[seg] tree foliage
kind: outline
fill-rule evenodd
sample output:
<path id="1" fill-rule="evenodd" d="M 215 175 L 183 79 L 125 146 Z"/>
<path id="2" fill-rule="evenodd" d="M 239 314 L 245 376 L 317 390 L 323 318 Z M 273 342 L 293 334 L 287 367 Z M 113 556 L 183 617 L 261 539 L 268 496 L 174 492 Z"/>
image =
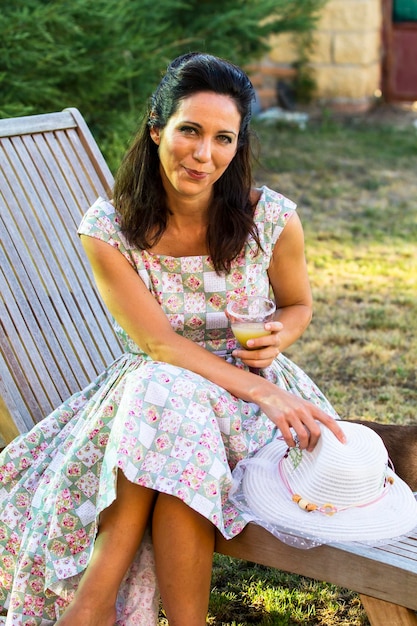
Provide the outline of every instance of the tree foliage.
<path id="1" fill-rule="evenodd" d="M 239 64 L 244 64 L 260 57 L 268 49 L 267 38 L 271 33 L 288 32 L 306 33 L 312 29 L 323 0 L 96 0 L 5 0 L 0 0 L 0 114 L 4 117 L 52 111 L 71 106 L 78 107 L 91 125 L 102 131 L 117 121 L 121 114 L 140 111 L 169 61 L 179 54 L 192 50 L 200 50 L 223 56 Z"/>

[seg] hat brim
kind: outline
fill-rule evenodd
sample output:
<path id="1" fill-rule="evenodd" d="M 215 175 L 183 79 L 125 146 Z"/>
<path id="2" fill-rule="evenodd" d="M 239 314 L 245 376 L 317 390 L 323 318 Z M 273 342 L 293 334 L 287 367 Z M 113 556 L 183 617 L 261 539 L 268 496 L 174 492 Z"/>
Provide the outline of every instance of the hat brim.
<path id="1" fill-rule="evenodd" d="M 291 535 L 298 535 L 307 539 L 324 543 L 351 541 L 369 542 L 374 543 L 385 539 L 396 538 L 409 532 L 417 526 L 417 502 L 409 486 L 389 469 L 388 475 L 394 477 L 394 483 L 388 487 L 384 497 L 368 506 L 352 508 L 329 515 L 317 511 L 305 512 L 293 501 L 291 495 L 283 483 L 278 471 L 278 464 L 288 448 L 284 441 L 276 439 L 259 450 L 254 457 L 244 462 L 243 474 L 239 488 L 249 509 L 257 518 L 278 531 Z"/>

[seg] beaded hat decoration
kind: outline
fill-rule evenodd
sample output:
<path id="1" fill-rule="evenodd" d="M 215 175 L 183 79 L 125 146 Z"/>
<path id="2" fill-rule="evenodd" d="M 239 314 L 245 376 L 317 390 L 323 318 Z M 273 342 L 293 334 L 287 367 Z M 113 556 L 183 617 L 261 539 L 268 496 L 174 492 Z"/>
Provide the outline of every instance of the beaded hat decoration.
<path id="1" fill-rule="evenodd" d="M 411 490 L 405 482 L 401 480 L 389 466 L 388 454 L 382 440 L 377 433 L 363 425 L 341 421 L 340 425 L 346 434 L 347 442 L 342 444 L 328 428 L 321 426 L 321 437 L 313 452 L 297 448 L 288 448 L 284 441 L 278 438 L 261 449 L 245 464 L 240 487 L 233 492 L 240 491 L 249 511 L 262 521 L 294 534 L 300 533 L 304 537 L 324 543 L 329 542 L 357 541 L 374 542 L 403 535 L 417 526 L 417 502 Z"/>

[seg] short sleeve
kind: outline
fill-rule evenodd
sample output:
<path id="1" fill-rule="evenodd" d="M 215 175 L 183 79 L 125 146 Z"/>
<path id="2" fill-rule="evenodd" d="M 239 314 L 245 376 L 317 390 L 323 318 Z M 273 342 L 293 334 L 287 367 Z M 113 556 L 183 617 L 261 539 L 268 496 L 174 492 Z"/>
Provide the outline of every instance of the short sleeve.
<path id="1" fill-rule="evenodd" d="M 121 231 L 120 218 L 112 203 L 102 198 L 98 198 L 94 204 L 90 207 L 84 215 L 78 228 L 78 234 L 90 236 L 101 240 L 116 248 L 126 257 L 130 264 L 134 265 L 131 253 L 131 247 L 126 240 Z"/>
<path id="2" fill-rule="evenodd" d="M 265 244 L 274 245 L 278 239 L 287 222 L 297 209 L 296 204 L 291 200 L 283 195 L 264 186 L 255 212 L 255 220 L 261 233 Z"/>

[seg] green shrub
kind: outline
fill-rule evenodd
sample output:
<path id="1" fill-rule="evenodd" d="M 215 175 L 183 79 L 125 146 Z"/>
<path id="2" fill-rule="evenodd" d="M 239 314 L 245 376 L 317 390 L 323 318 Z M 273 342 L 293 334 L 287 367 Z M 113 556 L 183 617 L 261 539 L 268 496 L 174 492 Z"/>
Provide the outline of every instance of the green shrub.
<path id="1" fill-rule="evenodd" d="M 110 133 L 127 135 L 125 127 L 119 130 L 120 114 L 130 114 L 136 119 L 170 59 L 182 53 L 197 49 L 226 57 L 239 64 L 244 64 L 261 56 L 268 49 L 267 38 L 272 32 L 310 32 L 322 0 L 144 0 L 29 0 L 0 0 L 0 115 L 4 117 L 47 112 L 73 106 L 80 109 L 96 136 L 103 139 Z"/>

